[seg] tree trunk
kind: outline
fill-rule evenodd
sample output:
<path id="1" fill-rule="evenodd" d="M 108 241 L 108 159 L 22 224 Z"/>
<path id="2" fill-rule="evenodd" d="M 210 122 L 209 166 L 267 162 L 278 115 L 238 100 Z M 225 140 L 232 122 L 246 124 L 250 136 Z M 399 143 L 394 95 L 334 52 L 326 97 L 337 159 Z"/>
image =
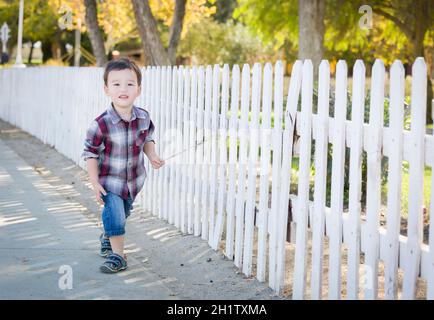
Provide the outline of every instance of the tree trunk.
<path id="1" fill-rule="evenodd" d="M 323 43 L 325 27 L 324 28 L 325 0 L 299 0 L 298 7 L 299 15 L 299 59 L 311 59 L 314 67 L 315 78 L 318 73 L 317 69 L 323 56 Z"/>
<path id="2" fill-rule="evenodd" d="M 170 65 L 169 57 L 162 44 L 159 33 L 157 29 L 156 22 L 150 8 L 148 0 L 132 0 L 135 17 L 144 51 L 146 63 L 149 65 Z"/>
<path id="3" fill-rule="evenodd" d="M 169 57 L 171 64 L 176 64 L 176 50 L 178 46 L 183 26 L 183 22 L 185 15 L 186 0 L 176 0 L 175 10 L 172 24 L 170 28 L 170 32 L 168 52 Z"/>
<path id="4" fill-rule="evenodd" d="M 97 7 L 96 0 L 85 0 L 84 2 L 86 9 L 85 20 L 88 31 L 89 36 L 94 54 L 97 62 L 97 67 L 102 67 L 107 61 L 107 57 L 105 51 L 103 38 L 98 24 L 97 15 Z"/>
<path id="5" fill-rule="evenodd" d="M 34 48 L 34 43 L 35 42 L 31 41 L 31 45 L 29 54 L 28 59 L 28 64 L 31 64 Z"/>
<path id="6" fill-rule="evenodd" d="M 429 2 L 422 0 L 420 0 L 413 3 L 416 7 L 415 14 L 415 20 L 416 20 L 414 32 L 410 40 L 411 42 L 413 57 L 413 63 L 417 57 L 425 57 L 424 39 L 427 31 L 431 22 L 428 14 L 429 10 Z M 433 123 L 432 110 L 432 104 L 433 94 L 432 83 L 428 71 L 427 76 L 427 99 L 426 120 L 426 124 Z"/>

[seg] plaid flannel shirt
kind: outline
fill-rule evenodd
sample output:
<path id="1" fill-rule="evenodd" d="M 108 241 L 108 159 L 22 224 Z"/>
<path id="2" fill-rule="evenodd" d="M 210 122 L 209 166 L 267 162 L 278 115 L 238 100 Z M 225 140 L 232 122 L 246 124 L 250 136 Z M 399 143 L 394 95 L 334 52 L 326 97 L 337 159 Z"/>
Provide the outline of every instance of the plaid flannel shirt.
<path id="1" fill-rule="evenodd" d="M 87 131 L 87 135 L 84 144 L 84 150 L 81 156 L 86 160 L 90 158 L 94 158 L 98 159 L 99 174 L 99 182 L 104 188 L 104 189 L 120 196 L 124 199 L 128 198 L 129 193 L 134 201 L 134 199 L 142 188 L 147 175 L 144 163 L 144 147 L 145 143 L 153 140 L 154 125 L 150 118 L 149 114 L 146 110 L 133 106 L 131 119 L 128 123 L 122 119 L 111 104 L 110 107 L 93 121 Z"/>

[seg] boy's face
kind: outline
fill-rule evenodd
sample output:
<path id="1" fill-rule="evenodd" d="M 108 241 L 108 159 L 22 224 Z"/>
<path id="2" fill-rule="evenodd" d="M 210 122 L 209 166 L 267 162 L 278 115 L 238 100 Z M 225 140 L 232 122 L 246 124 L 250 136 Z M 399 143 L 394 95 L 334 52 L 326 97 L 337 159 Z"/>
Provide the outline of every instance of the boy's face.
<path id="1" fill-rule="evenodd" d="M 122 70 L 114 70 L 109 73 L 107 79 L 107 85 L 104 86 L 104 90 L 107 96 L 109 96 L 116 107 L 125 108 L 131 108 L 136 98 L 140 95 L 141 91 L 141 86 L 138 85 L 137 80 L 137 76 L 133 70 L 127 69 Z"/>

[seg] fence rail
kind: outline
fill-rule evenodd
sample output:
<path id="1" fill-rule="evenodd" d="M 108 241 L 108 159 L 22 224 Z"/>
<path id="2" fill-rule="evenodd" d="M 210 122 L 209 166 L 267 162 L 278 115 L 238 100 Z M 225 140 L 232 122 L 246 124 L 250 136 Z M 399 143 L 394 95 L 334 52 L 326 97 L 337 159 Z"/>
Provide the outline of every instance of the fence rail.
<path id="1" fill-rule="evenodd" d="M 329 62 L 323 61 L 319 67 L 318 104 L 314 103 L 313 63 L 296 61 L 293 67 L 285 100 L 283 67 L 281 63 L 249 66 L 210 66 L 148 67 L 143 69 L 143 92 L 135 104 L 147 109 L 156 125 L 157 152 L 168 161 L 163 168 L 155 172 L 146 162 L 148 177 L 138 200 L 140 206 L 179 228 L 184 233 L 202 237 L 214 250 L 222 250 L 246 276 L 255 276 L 279 293 L 289 294 L 295 299 L 395 299 L 434 298 L 434 269 L 433 232 L 434 192 L 430 192 L 429 222 L 424 215 L 423 183 L 434 186 L 434 173 L 428 182 L 423 172 L 434 165 L 434 136 L 425 132 L 427 72 L 424 60 L 420 57 L 413 64 L 411 98 L 411 130 L 404 130 L 404 69 L 400 61 L 395 61 L 388 74 L 380 59 L 373 65 L 369 104 L 369 121 L 365 123 L 365 65 L 359 59 L 353 67 L 351 98 L 348 102 L 348 69 L 344 60 L 337 64 L 335 84 L 332 88 Z M 0 70 L 0 117 L 39 138 L 84 168 L 85 164 L 80 156 L 87 127 L 96 116 L 108 107 L 109 99 L 103 95 L 102 68 L 85 68 L 42 67 L 38 68 Z M 408 163 L 408 217 L 404 217 L 402 201 L 403 162 Z M 388 126 L 384 124 L 385 95 L 389 95 Z M 335 95 L 333 117 L 329 110 L 332 89 Z M 385 79 L 390 73 L 390 92 L 385 93 Z M 362 184 L 366 184 L 366 203 L 362 204 Z M 382 174 L 387 176 L 387 191 L 383 191 Z M 406 220 L 406 235 L 400 226 Z M 366 177 L 362 173 L 362 164 L 366 164 Z M 383 162 L 386 158 L 388 163 L 385 172 Z M 424 230 L 429 233 L 424 242 Z"/>

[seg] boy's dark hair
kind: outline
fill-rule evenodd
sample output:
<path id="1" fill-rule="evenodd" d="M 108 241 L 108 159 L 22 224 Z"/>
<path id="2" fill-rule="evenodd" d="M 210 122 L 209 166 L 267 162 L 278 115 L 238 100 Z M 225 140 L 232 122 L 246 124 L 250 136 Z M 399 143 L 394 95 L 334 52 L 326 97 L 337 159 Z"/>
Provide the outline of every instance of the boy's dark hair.
<path id="1" fill-rule="evenodd" d="M 138 66 L 132 61 L 127 58 L 119 58 L 121 59 L 113 60 L 109 61 L 106 65 L 104 71 L 104 83 L 107 87 L 107 82 L 109 73 L 112 71 L 117 70 L 115 71 L 127 69 L 134 71 L 137 77 L 138 86 L 141 86 L 141 81 L 142 77 L 141 72 Z"/>

